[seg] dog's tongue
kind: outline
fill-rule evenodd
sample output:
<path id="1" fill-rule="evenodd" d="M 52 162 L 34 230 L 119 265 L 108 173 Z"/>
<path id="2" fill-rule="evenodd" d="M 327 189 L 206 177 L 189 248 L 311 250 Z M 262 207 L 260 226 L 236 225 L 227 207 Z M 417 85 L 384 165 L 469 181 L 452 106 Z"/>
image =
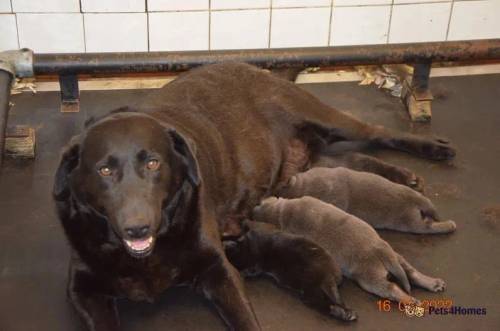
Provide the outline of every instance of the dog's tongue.
<path id="1" fill-rule="evenodd" d="M 147 249 L 151 246 L 153 239 L 154 238 L 150 237 L 149 238 L 141 240 L 125 240 L 126 243 L 132 250 L 137 251 L 143 251 Z"/>

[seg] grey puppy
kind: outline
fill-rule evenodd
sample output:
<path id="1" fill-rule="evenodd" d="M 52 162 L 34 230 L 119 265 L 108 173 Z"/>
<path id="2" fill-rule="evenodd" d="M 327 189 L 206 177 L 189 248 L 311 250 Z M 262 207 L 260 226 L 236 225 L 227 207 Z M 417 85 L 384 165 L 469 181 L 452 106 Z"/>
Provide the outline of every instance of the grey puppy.
<path id="1" fill-rule="evenodd" d="M 410 283 L 433 292 L 445 290 L 445 281 L 427 276 L 421 273 L 408 263 L 402 256 L 395 252 L 389 244 L 381 238 L 371 226 L 357 217 L 351 215 L 332 205 L 308 196 L 296 199 L 267 198 L 253 210 L 253 217 L 256 221 L 267 222 L 277 225 L 283 230 L 295 234 L 304 236 L 312 240 L 328 251 L 340 266 L 343 275 L 354 280 L 364 289 L 381 297 L 400 302 L 419 302 L 410 295 Z M 404 290 L 395 283 L 388 280 L 389 274 L 395 277 Z"/>
<path id="2" fill-rule="evenodd" d="M 338 287 L 342 280 L 342 275 L 339 267 L 330 254 L 324 249 L 305 237 L 284 232 L 272 224 L 249 221 L 244 221 L 244 227 L 247 232 L 236 240 L 227 240 L 223 242 L 226 254 L 231 263 L 246 276 L 270 275 L 280 285 L 300 292 L 305 302 L 320 310 L 344 321 L 354 321 L 357 317 L 357 313 L 345 307 L 338 291 Z"/>
<path id="3" fill-rule="evenodd" d="M 456 230 L 456 223 L 450 220 L 441 221 L 435 207 L 430 200 L 420 193 L 406 186 L 392 182 L 378 175 L 370 173 L 356 171 L 342 167 L 334 168 L 317 167 L 294 176 L 279 190 L 278 195 L 287 198 L 296 198 L 304 196 L 311 196 L 323 201 L 334 205 L 350 214 L 357 216 L 377 229 L 388 229 L 406 232 L 424 234 L 450 233 Z"/>

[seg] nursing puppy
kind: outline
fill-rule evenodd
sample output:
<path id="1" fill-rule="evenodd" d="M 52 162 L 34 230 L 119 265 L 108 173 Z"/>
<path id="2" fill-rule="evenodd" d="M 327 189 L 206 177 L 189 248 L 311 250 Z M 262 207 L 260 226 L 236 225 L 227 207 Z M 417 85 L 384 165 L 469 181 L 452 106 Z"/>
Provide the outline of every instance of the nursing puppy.
<path id="1" fill-rule="evenodd" d="M 328 251 L 340 266 L 343 275 L 354 280 L 364 289 L 381 297 L 400 302 L 419 302 L 415 298 L 409 295 L 411 283 L 433 292 L 443 291 L 446 283 L 442 280 L 424 275 L 409 264 L 402 256 L 395 252 L 387 242 L 380 238 L 376 232 L 370 225 L 358 218 L 343 211 L 332 205 L 311 197 L 304 197 L 297 199 L 287 199 L 271 197 L 265 200 L 253 210 L 253 218 L 257 221 L 275 224 L 285 231 L 304 236 L 315 242 Z M 395 283 L 388 280 L 388 274 L 393 275 L 404 291 Z"/>
<path id="2" fill-rule="evenodd" d="M 455 231 L 456 225 L 452 220 L 441 221 L 435 207 L 429 199 L 409 187 L 392 182 L 380 176 L 365 172 L 356 171 L 341 167 L 335 168 L 327 168 L 317 167 L 296 175 L 290 179 L 286 185 L 279 190 L 278 195 L 287 198 L 296 198 L 304 196 L 311 196 L 328 203 L 332 204 L 350 214 L 357 216 L 377 229 L 387 229 L 420 234 L 425 233 L 429 234 L 448 233 Z"/>
<path id="3" fill-rule="evenodd" d="M 354 321 L 357 317 L 355 312 L 345 307 L 338 291 L 337 286 L 342 282 L 342 275 L 339 267 L 328 252 L 307 238 L 283 232 L 272 224 L 257 222 L 247 221 L 243 224 L 247 231 L 245 235 L 235 240 L 224 241 L 225 252 L 231 263 L 246 276 L 268 275 L 275 279 L 280 285 L 300 292 L 305 302 L 318 309 L 344 321 Z"/>

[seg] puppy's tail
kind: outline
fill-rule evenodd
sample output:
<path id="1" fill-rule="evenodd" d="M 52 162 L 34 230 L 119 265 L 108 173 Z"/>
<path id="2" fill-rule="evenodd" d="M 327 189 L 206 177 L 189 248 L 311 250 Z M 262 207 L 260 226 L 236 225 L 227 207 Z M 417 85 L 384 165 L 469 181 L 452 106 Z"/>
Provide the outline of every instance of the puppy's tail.
<path id="1" fill-rule="evenodd" d="M 379 256 L 382 262 L 388 271 L 396 278 L 398 282 L 403 288 L 407 293 L 410 293 L 411 289 L 409 281 L 406 273 L 400 263 L 395 252 L 389 247 L 390 251 L 383 249 L 379 252 Z"/>

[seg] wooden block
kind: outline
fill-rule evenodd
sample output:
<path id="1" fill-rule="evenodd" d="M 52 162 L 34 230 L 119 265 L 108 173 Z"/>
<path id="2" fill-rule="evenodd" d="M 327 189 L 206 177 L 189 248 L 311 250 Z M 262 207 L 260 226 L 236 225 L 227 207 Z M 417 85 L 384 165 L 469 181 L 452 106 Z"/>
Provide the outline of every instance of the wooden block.
<path id="1" fill-rule="evenodd" d="M 35 158 L 35 129 L 27 126 L 23 126 L 19 125 L 19 126 L 10 127 L 7 129 L 7 133 L 5 141 L 5 155 L 16 158 Z"/>
<path id="2" fill-rule="evenodd" d="M 401 97 L 408 111 L 410 117 L 412 121 L 417 122 L 430 122 L 432 117 L 431 105 L 432 99 L 432 94 L 428 91 L 421 92 L 417 93 L 411 87 L 411 79 L 406 79 L 403 83 L 402 93 Z"/>

